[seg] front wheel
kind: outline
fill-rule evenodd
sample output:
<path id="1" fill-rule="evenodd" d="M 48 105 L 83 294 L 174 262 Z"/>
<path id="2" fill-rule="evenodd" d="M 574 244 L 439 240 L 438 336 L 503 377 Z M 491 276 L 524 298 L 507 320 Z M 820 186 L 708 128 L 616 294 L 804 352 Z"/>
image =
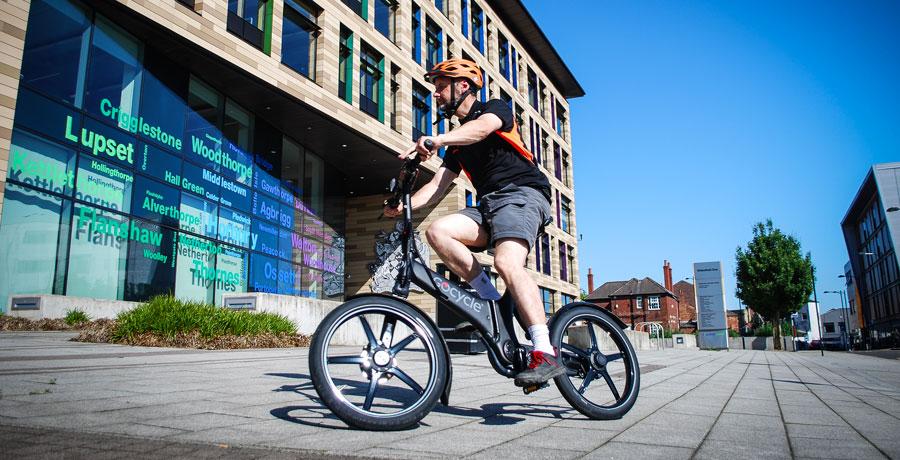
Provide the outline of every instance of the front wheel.
<path id="1" fill-rule="evenodd" d="M 318 327 L 312 339 L 309 358 L 310 372 L 315 389 L 322 401 L 336 416 L 349 425 L 357 428 L 380 431 L 405 429 L 416 424 L 432 410 L 443 391 L 447 377 L 447 359 L 438 332 L 420 311 L 396 299 L 378 296 L 365 296 L 348 301 L 329 313 Z"/>
<path id="2" fill-rule="evenodd" d="M 603 312 L 596 307 L 578 306 L 563 311 L 553 319 L 550 330 L 551 340 L 560 352 L 561 364 L 566 367 L 567 373 L 555 378 L 555 383 L 564 398 L 577 410 L 589 418 L 607 420 L 620 418 L 631 409 L 637 398 L 640 384 L 639 365 L 633 347 L 622 329 Z"/>

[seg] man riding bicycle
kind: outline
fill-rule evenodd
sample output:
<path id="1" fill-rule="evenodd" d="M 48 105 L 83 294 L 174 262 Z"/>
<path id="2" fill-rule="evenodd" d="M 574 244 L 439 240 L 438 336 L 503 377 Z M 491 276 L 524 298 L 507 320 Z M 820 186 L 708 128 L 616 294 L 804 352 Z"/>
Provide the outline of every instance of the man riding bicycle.
<path id="1" fill-rule="evenodd" d="M 468 282 L 483 299 L 498 300 L 500 296 L 469 248 L 495 247 L 494 266 L 510 291 L 534 345 L 528 369 L 515 376 L 515 385 L 528 386 L 540 384 L 566 372 L 558 362 L 550 338 L 538 286 L 525 269 L 526 260 L 539 232 L 550 219 L 550 185 L 546 177 L 538 168 L 531 153 L 525 148 L 510 107 L 498 98 L 482 103 L 475 97 L 483 84 L 482 71 L 473 61 L 451 59 L 435 65 L 424 77 L 435 85 L 434 97 L 444 118 L 458 117 L 460 127 L 438 136 L 423 136 L 399 158 L 419 157 L 422 161 L 428 160 L 439 147 L 448 147 L 442 164 L 433 178 L 411 197 L 411 207 L 415 210 L 439 200 L 447 191 L 460 172 L 464 172 L 476 189 L 481 202 L 477 208 L 468 208 L 433 222 L 426 231 L 427 239 L 433 249 L 453 272 Z M 394 218 L 403 212 L 401 204 L 396 207 L 385 206 L 384 214 Z M 433 150 L 425 146 L 426 140 L 433 142 Z"/>

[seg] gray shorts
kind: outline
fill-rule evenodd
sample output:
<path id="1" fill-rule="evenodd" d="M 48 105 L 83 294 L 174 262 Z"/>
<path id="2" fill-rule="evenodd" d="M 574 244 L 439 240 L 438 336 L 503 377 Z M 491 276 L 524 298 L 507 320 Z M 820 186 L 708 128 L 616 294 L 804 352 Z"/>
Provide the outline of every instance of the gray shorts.
<path id="1" fill-rule="evenodd" d="M 490 236 L 489 246 L 493 247 L 497 240 L 505 238 L 515 238 L 525 240 L 531 249 L 535 242 L 539 230 L 551 221 L 550 204 L 545 196 L 538 190 L 531 187 L 509 184 L 501 189 L 481 197 L 479 207 L 467 207 L 458 213 L 470 218 L 489 232 Z"/>

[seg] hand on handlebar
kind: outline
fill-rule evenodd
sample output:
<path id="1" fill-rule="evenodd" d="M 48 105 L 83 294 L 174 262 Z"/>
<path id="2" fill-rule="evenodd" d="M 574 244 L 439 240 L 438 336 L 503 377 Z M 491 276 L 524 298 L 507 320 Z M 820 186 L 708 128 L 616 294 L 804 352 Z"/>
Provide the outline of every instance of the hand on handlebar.
<path id="1" fill-rule="evenodd" d="M 415 144 L 398 157 L 401 159 L 408 160 L 418 156 L 421 162 L 427 161 L 435 152 L 439 148 L 443 145 L 437 136 L 421 136 Z"/>
<path id="2" fill-rule="evenodd" d="M 394 218 L 400 216 L 403 212 L 403 203 L 398 203 L 396 207 L 392 207 L 388 202 L 385 202 L 383 212 L 384 216 Z"/>

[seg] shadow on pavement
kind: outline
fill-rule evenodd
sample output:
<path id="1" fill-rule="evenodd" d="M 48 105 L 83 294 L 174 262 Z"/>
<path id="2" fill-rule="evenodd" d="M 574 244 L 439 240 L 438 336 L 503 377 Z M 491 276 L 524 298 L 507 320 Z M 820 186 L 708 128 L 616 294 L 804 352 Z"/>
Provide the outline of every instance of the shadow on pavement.
<path id="1" fill-rule="evenodd" d="M 505 403 L 492 403 L 482 405 L 479 409 L 438 405 L 432 412 L 458 416 L 485 419 L 479 424 L 486 425 L 512 425 L 524 421 L 528 418 L 540 418 L 563 419 L 565 414 L 570 413 L 570 409 L 553 406 L 537 404 Z M 516 417 L 518 415 L 525 417 Z"/>
<path id="2" fill-rule="evenodd" d="M 476 419 L 482 419 L 479 424 L 489 426 L 501 426 L 512 425 L 536 418 L 562 419 L 571 409 L 551 405 L 512 403 L 489 403 L 477 408 L 472 408 L 437 405 L 432 412 Z M 304 405 L 295 405 L 272 409 L 270 413 L 276 418 L 293 423 L 329 429 L 347 430 L 352 428 L 345 426 L 336 426 L 334 421 L 344 424 L 327 409 L 315 391 L 309 375 L 297 373 L 268 373 L 264 375 L 302 380 L 302 383 L 283 385 L 273 390 L 277 392 L 293 392 L 310 400 L 314 404 Z M 349 394 L 364 394 L 365 388 L 359 388 L 352 382 L 347 382 L 347 386 L 352 388 Z M 392 394 L 388 392 L 382 396 L 389 400 Z M 431 426 L 423 421 L 419 425 Z M 301 415 L 295 414 L 301 411 Z"/>

